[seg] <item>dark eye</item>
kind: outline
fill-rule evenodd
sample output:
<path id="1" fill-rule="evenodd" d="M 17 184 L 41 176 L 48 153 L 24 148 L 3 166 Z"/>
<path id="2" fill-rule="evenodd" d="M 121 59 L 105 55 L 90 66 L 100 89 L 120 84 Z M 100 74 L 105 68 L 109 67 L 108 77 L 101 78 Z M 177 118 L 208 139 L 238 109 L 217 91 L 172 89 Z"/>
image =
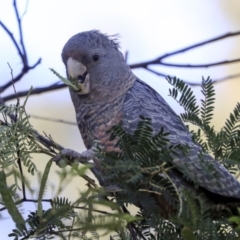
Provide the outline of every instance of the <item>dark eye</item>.
<path id="1" fill-rule="evenodd" d="M 94 56 L 93 54 L 93 61 L 98 61 L 99 59 L 99 55 L 95 54 Z"/>

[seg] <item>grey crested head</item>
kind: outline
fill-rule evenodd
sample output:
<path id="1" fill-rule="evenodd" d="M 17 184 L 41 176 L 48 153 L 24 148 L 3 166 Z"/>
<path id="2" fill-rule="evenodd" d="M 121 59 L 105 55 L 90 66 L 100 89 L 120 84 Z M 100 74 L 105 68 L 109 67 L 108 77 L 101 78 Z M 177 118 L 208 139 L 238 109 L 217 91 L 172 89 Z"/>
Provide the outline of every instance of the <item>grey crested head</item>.
<path id="1" fill-rule="evenodd" d="M 83 95 L 91 95 L 91 98 L 97 99 L 104 95 L 106 100 L 122 95 L 132 86 L 136 78 L 131 71 L 125 62 L 122 54 L 119 50 L 119 45 L 116 36 L 108 36 L 95 30 L 82 32 L 71 37 L 64 46 L 62 52 L 62 59 L 66 67 L 67 73 L 69 79 L 77 79 L 79 85 L 81 90 L 76 94 Z M 110 91 L 106 91 L 106 87 L 112 90 Z"/>

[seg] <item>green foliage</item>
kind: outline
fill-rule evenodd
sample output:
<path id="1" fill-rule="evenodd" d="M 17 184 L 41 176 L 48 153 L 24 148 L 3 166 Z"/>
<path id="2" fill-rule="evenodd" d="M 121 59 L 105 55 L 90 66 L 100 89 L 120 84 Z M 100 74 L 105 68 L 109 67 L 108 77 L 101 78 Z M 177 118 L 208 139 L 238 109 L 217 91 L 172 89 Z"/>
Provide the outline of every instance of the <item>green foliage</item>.
<path id="1" fill-rule="evenodd" d="M 46 154 L 54 158 L 53 149 L 42 145 L 30 123 L 25 110 L 26 101 L 21 108 L 18 104 L 0 108 L 2 118 L 0 128 L 0 190 L 2 210 L 6 209 L 16 225 L 9 236 L 16 240 L 33 238 L 42 239 L 92 239 L 101 239 L 108 234 L 110 240 L 126 240 L 141 239 L 164 240 L 229 240 L 240 239 L 240 215 L 237 208 L 240 205 L 228 204 L 216 205 L 202 192 L 192 184 L 180 179 L 187 176 L 187 172 L 176 172 L 173 160 L 176 155 L 185 154 L 188 150 L 188 146 L 176 145 L 171 144 L 168 139 L 169 133 L 162 129 L 154 135 L 151 120 L 142 116 L 133 134 L 128 133 L 120 126 L 115 126 L 109 130 L 110 137 L 119 148 L 119 152 L 103 152 L 99 146 L 96 151 L 104 169 L 104 179 L 106 183 L 105 188 L 100 187 L 91 179 L 85 175 L 87 170 L 91 168 L 90 164 L 79 167 L 75 165 L 57 172 L 59 179 L 59 187 L 55 187 L 56 196 L 49 199 L 44 199 L 45 193 L 49 184 L 49 179 L 52 169 L 52 158 L 47 162 L 43 174 L 39 173 L 39 190 L 35 202 L 37 203 L 35 211 L 31 211 L 25 219 L 19 209 L 19 204 L 24 202 L 24 198 L 20 201 L 16 197 L 18 191 L 24 191 L 18 184 L 19 179 L 28 186 L 27 176 L 23 176 L 18 166 L 26 167 L 29 173 L 34 174 L 37 170 L 33 162 L 32 153 Z M 181 120 L 190 126 L 195 125 L 191 132 L 194 140 L 202 146 L 203 151 L 211 154 L 230 171 L 234 174 L 238 171 L 240 160 L 240 131 L 239 127 L 240 115 L 240 104 L 237 104 L 221 130 L 217 132 L 211 124 L 214 109 L 215 93 L 213 85 L 210 78 L 202 79 L 201 91 L 203 96 L 199 106 L 192 89 L 180 79 L 167 77 L 168 82 L 174 87 L 169 90 L 170 95 L 183 107 L 184 112 L 180 114 Z M 81 177 L 87 181 L 87 189 L 78 191 L 78 196 L 75 200 L 60 195 L 74 177 Z M 131 204 L 139 207 L 136 215 L 128 211 Z M 15 180 L 13 185 L 8 186 L 7 178 L 13 176 Z M 203 165 L 204 170 L 211 172 L 211 166 Z M 173 174 L 177 174 L 181 177 L 176 179 Z"/>
<path id="2" fill-rule="evenodd" d="M 50 67 L 50 71 L 52 71 L 60 80 L 64 82 L 64 84 L 65 84 L 70 87 L 74 89 L 73 90 L 77 91 L 82 90 L 78 88 L 80 87 L 76 84 L 76 80 L 75 83 L 73 80 L 73 83 L 67 79 L 63 77 L 57 72 L 53 69 L 51 68 Z"/>
<path id="3" fill-rule="evenodd" d="M 43 176 L 41 180 L 40 191 L 39 189 L 38 204 L 38 216 L 41 217 L 42 215 L 42 200 L 44 193 L 45 188 L 48 177 L 52 163 L 52 160 L 50 160 L 46 165 L 45 170 Z"/>
<path id="4" fill-rule="evenodd" d="M 152 131 L 151 120 L 140 116 L 141 120 L 132 135 L 127 133 L 119 126 L 114 126 L 111 130 L 111 138 L 113 141 L 116 137 L 118 140 L 117 144 L 122 151 L 118 152 L 103 152 L 101 157 L 103 161 L 103 166 L 105 170 L 106 174 L 105 178 L 107 182 L 116 184 L 120 188 L 126 190 L 116 196 L 119 204 L 131 203 L 135 205 L 148 205 L 149 213 L 144 213 L 151 216 L 153 209 L 160 211 L 157 206 L 147 193 L 150 192 L 158 196 L 164 195 L 164 200 L 170 203 L 174 209 L 179 199 L 179 197 L 173 182 L 168 175 L 168 168 L 171 168 L 172 154 L 174 154 L 176 150 L 180 148 L 180 146 L 174 146 L 169 144 L 168 135 L 162 128 L 159 133 L 153 136 Z M 164 178 L 158 178 L 159 174 L 164 175 Z M 136 194 L 136 198 L 132 197 Z M 152 204 L 152 210 L 150 207 Z"/>
<path id="5" fill-rule="evenodd" d="M 36 167 L 31 158 L 29 152 L 33 152 L 38 150 L 38 145 L 35 140 L 36 140 L 33 131 L 32 127 L 29 122 L 28 117 L 26 114 L 24 107 L 20 107 L 11 105 L 13 106 L 8 107 L 2 106 L 0 108 L 0 112 L 2 115 L 4 120 L 1 122 L 0 129 L 0 166 L 4 168 L 8 167 L 14 163 L 19 157 L 23 163 L 33 175 Z M 14 121 L 15 116 L 17 116 L 17 120 Z"/>
<path id="6" fill-rule="evenodd" d="M 209 77 L 205 80 L 203 77 L 202 82 L 202 92 L 204 99 L 201 100 L 202 106 L 200 107 L 196 106 L 196 97 L 192 98 L 193 93 L 185 83 L 179 79 L 173 78 L 168 77 L 167 80 L 174 88 L 170 91 L 170 95 L 180 103 L 180 105 L 184 107 L 185 112 L 180 114 L 181 119 L 187 124 L 190 123 L 197 126 L 199 128 L 195 130 L 190 131 L 193 135 L 194 140 L 201 144 L 204 150 L 214 155 L 215 159 L 218 159 L 230 172 L 234 174 L 238 171 L 239 167 L 240 159 L 240 147 L 239 149 L 240 137 L 239 139 L 240 133 L 239 125 L 240 119 L 240 105 L 238 102 L 230 116 L 226 121 L 222 129 L 218 132 L 213 129 L 215 128 L 209 124 L 212 119 L 214 107 L 215 93 L 213 85 Z M 180 100 L 176 97 L 180 93 L 181 95 Z M 188 99 L 183 101 L 182 99 Z"/>
<path id="7" fill-rule="evenodd" d="M 12 219 L 16 224 L 19 228 L 24 228 L 25 225 L 24 220 L 17 207 L 15 204 L 14 200 L 13 200 L 11 188 L 8 188 L 6 180 L 6 175 L 3 169 L 0 172 L 0 193 L 2 197 L 2 200 L 6 207 Z"/>
<path id="8" fill-rule="evenodd" d="M 172 161 L 175 155 L 187 151 L 187 146 L 177 146 L 171 145 L 168 140 L 168 133 L 162 129 L 154 136 L 151 124 L 151 119 L 140 117 L 141 121 L 139 122 L 135 131 L 131 134 L 125 132 L 121 126 L 116 126 L 111 129 L 111 140 L 117 139 L 117 145 L 120 149 L 120 152 L 104 152 L 101 156 L 106 174 L 105 178 L 110 186 L 114 182 L 115 188 L 123 190 L 114 193 L 114 198 L 120 206 L 131 204 L 138 206 L 141 210 L 139 214 L 144 220 L 138 223 L 139 229 L 149 228 L 153 228 L 158 237 L 154 238 L 150 232 L 145 232 L 146 236 L 150 236 L 154 239 L 236 239 L 238 235 L 234 229 L 234 225 L 228 221 L 227 217 L 232 214 L 230 209 L 226 206 L 221 208 L 215 208 L 212 202 L 208 200 L 204 194 L 199 195 L 199 191 L 192 189 L 191 192 L 179 189 L 179 186 L 172 176 L 172 169 L 174 172 L 174 165 Z M 237 172 L 239 164 L 239 119 L 239 103 L 231 114 L 224 127 L 218 132 L 210 125 L 213 116 L 215 93 L 213 85 L 210 78 L 202 79 L 202 90 L 203 98 L 201 101 L 201 106 L 198 106 L 196 97 L 190 87 L 180 80 L 176 78 L 169 78 L 167 79 L 174 89 L 170 89 L 170 95 L 185 109 L 184 113 L 180 114 L 181 119 L 187 124 L 192 124 L 198 127 L 191 131 L 193 135 L 193 139 L 201 144 L 203 151 L 213 154 L 217 160 L 225 165 L 233 174 Z M 163 227 L 162 222 L 166 223 L 164 212 L 159 209 L 159 200 L 162 195 L 166 201 L 164 207 L 171 208 L 176 212 L 166 218 L 173 222 Z M 214 178 L 214 173 L 211 168 L 211 164 L 203 163 L 202 169 L 210 173 Z M 187 172 L 182 173 L 187 176 Z M 223 229 L 228 229 L 228 231 L 223 231 Z"/>

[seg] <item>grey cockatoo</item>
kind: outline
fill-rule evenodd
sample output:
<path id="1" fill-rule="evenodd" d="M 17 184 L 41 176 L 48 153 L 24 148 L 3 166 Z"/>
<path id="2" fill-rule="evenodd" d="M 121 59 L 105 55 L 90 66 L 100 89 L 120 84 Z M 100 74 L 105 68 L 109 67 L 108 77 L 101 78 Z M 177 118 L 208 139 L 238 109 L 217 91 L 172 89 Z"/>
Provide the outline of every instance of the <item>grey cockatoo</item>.
<path id="1" fill-rule="evenodd" d="M 200 160 L 198 154 L 201 150 L 200 146 L 193 141 L 191 135 L 186 127 L 181 120 L 161 96 L 153 89 L 134 75 L 129 67 L 125 62 L 122 54 L 119 50 L 119 45 L 115 40 L 97 31 L 87 31 L 75 35 L 68 40 L 63 49 L 62 54 L 62 59 L 66 67 L 68 78 L 77 80 L 80 91 L 75 91 L 70 88 L 71 97 L 75 108 L 77 123 L 86 147 L 89 150 L 82 155 L 84 156 L 90 151 L 96 140 L 100 143 L 104 150 L 110 151 L 114 149 L 114 143 L 109 140 L 109 133 L 105 133 L 113 126 L 121 122 L 124 129 L 128 132 L 133 132 L 137 125 L 140 115 L 152 119 L 154 133 L 157 133 L 162 127 L 169 133 L 169 139 L 172 144 L 186 144 L 190 147 L 187 156 L 181 155 L 174 157 L 173 163 L 176 167 L 177 171 L 175 178 L 180 178 L 179 172 L 188 169 L 188 177 L 204 189 L 211 193 L 221 196 L 240 199 L 240 183 L 221 165 L 209 155 L 204 155 L 202 160 L 211 163 L 218 177 L 216 178 L 203 168 Z M 171 173 L 174 175 L 174 168 Z"/>

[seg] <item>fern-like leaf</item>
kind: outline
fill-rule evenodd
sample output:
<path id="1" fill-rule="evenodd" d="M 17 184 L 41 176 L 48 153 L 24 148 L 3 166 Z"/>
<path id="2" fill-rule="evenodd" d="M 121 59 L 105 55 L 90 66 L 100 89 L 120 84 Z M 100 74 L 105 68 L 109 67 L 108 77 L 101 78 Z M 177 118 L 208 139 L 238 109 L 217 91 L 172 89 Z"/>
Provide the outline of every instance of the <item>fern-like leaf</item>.
<path id="1" fill-rule="evenodd" d="M 173 89 L 169 89 L 169 93 L 174 99 L 178 101 L 178 102 L 185 110 L 187 112 L 194 113 L 192 114 L 198 115 L 199 111 L 199 109 L 196 103 L 196 98 L 192 90 L 184 81 L 177 78 L 176 77 L 172 78 L 169 76 L 165 79 L 174 87 Z M 178 92 L 182 93 L 181 94 L 180 98 L 178 98 Z"/>
<path id="2" fill-rule="evenodd" d="M 201 86 L 202 90 L 201 91 L 204 97 L 205 98 L 201 100 L 202 104 L 201 111 L 200 109 L 202 121 L 206 124 L 209 124 L 212 119 L 214 107 L 213 105 L 215 101 L 214 95 L 215 97 L 215 92 L 212 81 L 209 76 L 206 80 L 203 77 Z"/>

